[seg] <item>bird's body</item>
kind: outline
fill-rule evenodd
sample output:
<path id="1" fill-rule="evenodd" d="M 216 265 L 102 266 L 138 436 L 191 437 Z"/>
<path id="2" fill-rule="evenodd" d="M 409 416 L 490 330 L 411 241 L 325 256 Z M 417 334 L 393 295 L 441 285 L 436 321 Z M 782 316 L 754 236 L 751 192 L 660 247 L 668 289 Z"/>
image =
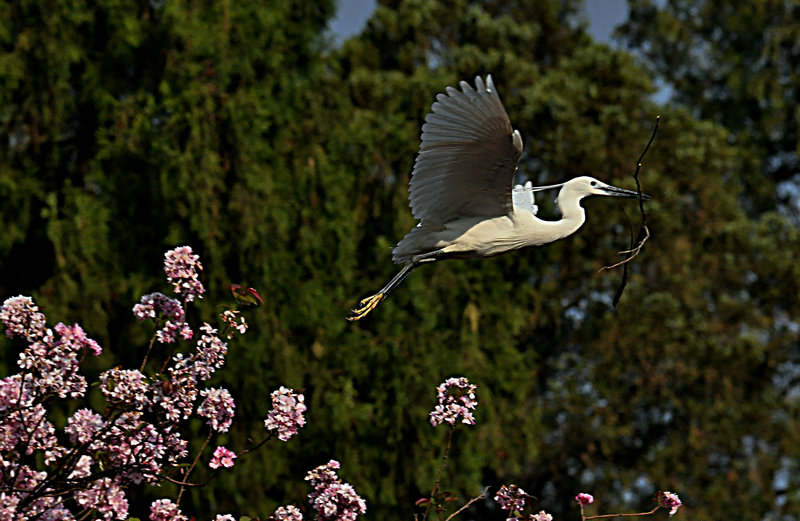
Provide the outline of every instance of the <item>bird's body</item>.
<path id="1" fill-rule="evenodd" d="M 579 205 L 578 211 L 558 221 L 549 221 L 540 219 L 527 209 L 513 208 L 509 214 L 488 219 L 481 217 L 464 217 L 443 224 L 423 222 L 407 234 L 393 250 L 393 260 L 399 264 L 411 263 L 415 256 L 439 250 L 444 258 L 473 258 L 490 257 L 529 246 L 538 246 L 566 237 L 578 229 L 585 221 L 585 214 Z"/>
<path id="2" fill-rule="evenodd" d="M 512 187 L 513 176 L 523 148 L 519 132 L 513 129 L 490 76 L 485 81 L 476 77 L 476 89 L 461 81 L 462 92 L 448 86 L 447 95 L 439 94 L 422 128 L 421 145 L 410 183 L 410 206 L 419 223 L 393 249 L 393 261 L 404 265 L 401 271 L 377 293 L 364 299 L 348 315 L 348 321 L 358 320 L 371 311 L 415 269 L 425 263 L 448 258 L 478 258 L 489 257 L 526 247 L 543 245 L 571 235 L 585 223 L 585 212 L 579 201 L 588 195 L 602 195 L 637 198 L 642 194 L 608 185 L 591 177 L 583 176 L 558 185 L 534 188 L 530 182 Z M 533 194 L 538 190 L 561 187 L 556 203 L 563 219 L 552 221 L 538 219 Z"/>

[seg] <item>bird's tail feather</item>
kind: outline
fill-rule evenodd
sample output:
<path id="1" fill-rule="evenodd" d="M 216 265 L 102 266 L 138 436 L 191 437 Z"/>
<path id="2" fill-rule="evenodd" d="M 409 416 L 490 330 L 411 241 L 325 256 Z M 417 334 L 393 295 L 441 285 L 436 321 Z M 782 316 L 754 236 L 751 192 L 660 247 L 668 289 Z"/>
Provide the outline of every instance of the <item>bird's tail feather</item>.
<path id="1" fill-rule="evenodd" d="M 430 252 L 436 251 L 438 241 L 435 234 L 445 229 L 442 225 L 428 221 L 421 221 L 418 225 L 411 230 L 397 245 L 393 250 L 393 262 L 400 264 L 406 264 L 412 262 L 415 258 Z"/>

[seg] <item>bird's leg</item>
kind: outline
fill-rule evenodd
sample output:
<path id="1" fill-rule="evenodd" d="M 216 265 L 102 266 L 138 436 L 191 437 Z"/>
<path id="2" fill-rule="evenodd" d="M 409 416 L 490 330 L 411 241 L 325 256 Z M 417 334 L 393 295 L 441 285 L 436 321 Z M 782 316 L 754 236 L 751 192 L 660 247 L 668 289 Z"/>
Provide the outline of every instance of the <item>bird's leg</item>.
<path id="1" fill-rule="evenodd" d="M 438 250 L 437 251 L 420 255 L 415 257 L 408 263 L 378 292 L 361 300 L 358 305 L 349 312 L 346 318 L 347 321 L 358 321 L 370 312 L 410 275 L 411 272 L 424 263 L 435 261 L 442 252 Z"/>
<path id="2" fill-rule="evenodd" d="M 376 307 L 384 299 L 415 269 L 421 264 L 413 261 L 404 266 L 379 292 L 363 299 L 359 302 L 358 306 L 351 310 L 346 318 L 350 322 L 359 320 L 365 316 Z"/>

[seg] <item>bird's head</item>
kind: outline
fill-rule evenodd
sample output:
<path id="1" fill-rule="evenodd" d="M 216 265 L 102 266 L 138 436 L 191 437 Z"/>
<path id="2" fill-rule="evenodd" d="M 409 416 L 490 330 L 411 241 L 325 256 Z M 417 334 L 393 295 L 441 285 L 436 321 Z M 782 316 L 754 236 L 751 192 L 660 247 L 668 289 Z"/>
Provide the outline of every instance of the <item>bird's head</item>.
<path id="1" fill-rule="evenodd" d="M 635 191 L 620 188 L 607 184 L 592 177 L 586 176 L 582 176 L 570 180 L 564 184 L 559 194 L 559 199 L 568 197 L 579 200 L 585 197 L 593 195 L 633 198 L 638 199 L 639 194 Z M 650 196 L 642 193 L 642 200 L 649 200 Z"/>

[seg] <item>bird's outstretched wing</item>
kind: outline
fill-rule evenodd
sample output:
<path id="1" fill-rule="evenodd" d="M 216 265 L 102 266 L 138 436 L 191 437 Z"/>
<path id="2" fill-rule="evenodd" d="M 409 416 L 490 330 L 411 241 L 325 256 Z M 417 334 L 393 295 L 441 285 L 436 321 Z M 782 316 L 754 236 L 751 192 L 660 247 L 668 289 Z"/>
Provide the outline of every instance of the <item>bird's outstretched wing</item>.
<path id="1" fill-rule="evenodd" d="M 459 217 L 476 216 L 500 216 L 509 213 L 512 207 L 512 180 L 522 149 L 522 142 L 518 131 L 514 131 L 489 74 L 485 82 L 476 76 L 474 90 L 467 82 L 461 81 L 461 91 L 451 87 L 446 88 L 447 94 L 439 94 L 422 128 L 421 144 L 410 182 L 410 205 L 415 218 L 444 224 Z"/>
<path id="2" fill-rule="evenodd" d="M 538 207 L 535 203 L 534 188 L 531 181 L 527 181 L 524 185 L 515 185 L 512 192 L 512 199 L 514 207 L 526 210 L 530 212 L 535 216 L 538 212 Z"/>

